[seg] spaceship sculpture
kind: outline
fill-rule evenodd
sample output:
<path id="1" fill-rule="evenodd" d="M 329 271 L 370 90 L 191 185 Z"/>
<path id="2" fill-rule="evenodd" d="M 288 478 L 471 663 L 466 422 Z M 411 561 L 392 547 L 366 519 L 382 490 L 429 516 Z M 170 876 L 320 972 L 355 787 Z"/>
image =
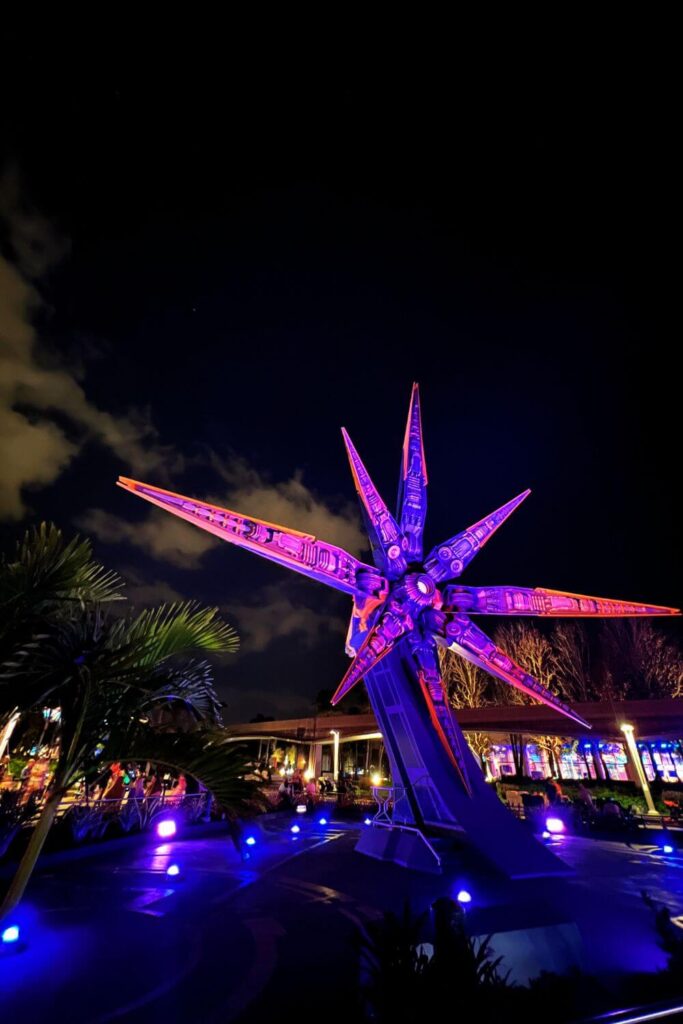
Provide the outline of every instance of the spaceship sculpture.
<path id="1" fill-rule="evenodd" d="M 354 599 L 346 651 L 354 659 L 331 701 L 335 705 L 363 677 L 389 753 L 394 781 L 399 783 L 404 797 L 397 801 L 394 819 L 402 802 L 404 824 L 477 832 L 477 820 L 462 798 L 487 802 L 486 815 L 504 829 L 499 814 L 482 791 L 481 777 L 449 705 L 439 669 L 437 646 L 449 648 L 504 682 L 519 689 L 589 730 L 589 724 L 512 660 L 471 619 L 479 615 L 586 616 L 676 615 L 676 609 L 571 594 L 553 590 L 512 587 L 476 587 L 454 584 L 487 541 L 530 493 L 525 491 L 488 516 L 423 555 L 427 481 L 418 387 L 414 384 L 405 436 L 396 519 L 382 500 L 346 431 L 342 431 L 370 542 L 374 566 L 365 564 L 344 550 L 305 534 L 122 477 L 118 485 L 223 539 L 349 594 Z M 522 861 L 526 840 L 516 836 Z M 509 834 L 502 842 L 515 845 Z"/>

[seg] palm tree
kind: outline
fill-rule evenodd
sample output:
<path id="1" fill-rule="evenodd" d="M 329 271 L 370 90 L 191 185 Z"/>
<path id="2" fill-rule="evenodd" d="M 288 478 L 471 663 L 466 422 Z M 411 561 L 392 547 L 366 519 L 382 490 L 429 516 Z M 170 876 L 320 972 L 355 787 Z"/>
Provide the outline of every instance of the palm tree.
<path id="1" fill-rule="evenodd" d="M 0 666 L 15 666 L 17 658 L 30 649 L 56 621 L 62 621 L 95 603 L 104 604 L 122 600 L 122 579 L 93 560 L 91 544 L 88 540 L 77 537 L 66 543 L 61 532 L 54 524 L 43 523 L 26 531 L 22 540 L 17 543 L 13 559 L 2 553 L 0 557 Z M 10 685 L 0 688 L 0 729 L 9 724 L 17 712 L 29 706 L 25 690 L 14 691 Z"/>
<path id="2" fill-rule="evenodd" d="M 34 701 L 60 707 L 62 725 L 59 757 L 49 790 L 27 847 L 0 911 L 0 919 L 12 910 L 21 898 L 64 796 L 77 780 L 117 760 L 151 760 L 165 763 L 202 780 L 218 797 L 232 804 L 245 801 L 253 790 L 247 781 L 239 778 L 240 756 L 221 741 L 215 726 L 219 719 L 219 706 L 214 689 L 211 670 L 207 662 L 188 657 L 196 652 L 234 651 L 238 641 L 233 629 L 218 618 L 216 610 L 184 604 L 144 611 L 135 617 L 115 618 L 96 608 L 57 625 L 10 667 L 6 667 L 0 682 L 16 690 L 24 683 L 32 707 Z M 148 723 L 153 707 L 180 704 L 191 711 L 199 728 L 197 733 L 161 734 Z"/>
<path id="3" fill-rule="evenodd" d="M 210 665 L 196 654 L 233 651 L 239 646 L 236 632 L 219 618 L 216 610 L 189 603 L 164 606 L 135 615 L 113 617 L 100 602 L 116 600 L 120 580 L 88 559 L 90 550 L 86 541 L 66 545 L 53 527 L 43 527 L 27 536 L 18 549 L 16 562 L 0 562 L 0 613 L 7 604 L 11 626 L 3 628 L 0 670 L 0 709 L 27 709 L 44 705 L 61 708 L 60 756 L 40 815 L 0 910 L 0 920 L 9 913 L 22 897 L 64 795 L 76 780 L 114 760 L 157 759 L 201 779 L 227 805 L 239 805 L 254 795 L 254 786 L 240 776 L 240 755 L 222 741 L 215 728 L 220 716 Z M 160 735 L 149 723 L 151 710 L 162 705 L 189 708 L 199 731 L 188 734 Z"/>
<path id="4" fill-rule="evenodd" d="M 91 541 L 77 537 L 66 543 L 61 532 L 54 524 L 43 523 L 26 531 L 22 540 L 17 543 L 14 558 L 0 555 L 0 663 L 4 663 L 20 646 L 57 618 L 65 618 L 74 611 L 95 603 L 100 604 L 123 600 L 122 594 L 123 580 L 115 573 L 107 570 L 93 559 Z"/>

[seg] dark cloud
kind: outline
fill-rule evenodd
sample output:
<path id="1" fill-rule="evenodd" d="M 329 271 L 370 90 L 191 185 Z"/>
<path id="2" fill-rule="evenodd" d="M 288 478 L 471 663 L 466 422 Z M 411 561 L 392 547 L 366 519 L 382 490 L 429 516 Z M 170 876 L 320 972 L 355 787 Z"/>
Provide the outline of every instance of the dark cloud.
<path id="1" fill-rule="evenodd" d="M 133 471 L 154 473 L 165 479 L 170 471 L 182 467 L 182 457 L 161 444 L 147 411 L 134 409 L 123 415 L 113 415 L 90 400 L 75 368 L 68 365 L 44 344 L 34 325 L 43 307 L 40 291 L 41 280 L 66 254 L 68 247 L 42 218 L 22 204 L 15 174 L 9 174 L 0 179 L 0 224 L 7 254 L 0 256 L 0 460 L 4 469 L 0 478 L 0 519 L 19 520 L 27 509 L 26 492 L 53 484 L 90 441 L 102 445 L 120 457 Z"/>
<path id="2" fill-rule="evenodd" d="M 263 651 L 272 643 L 284 637 L 297 636 L 303 649 L 308 649 L 319 642 L 322 634 L 328 631 L 339 634 L 339 643 L 343 642 L 343 624 L 338 616 L 319 609 L 313 609 L 292 596 L 290 582 L 284 582 L 267 586 L 257 593 L 250 604 L 227 604 L 222 608 L 227 618 L 235 622 L 243 638 L 243 650 L 247 653 L 257 653 Z"/>
<path id="3" fill-rule="evenodd" d="M 183 569 L 196 569 L 201 567 L 203 556 L 219 543 L 215 537 L 196 528 L 182 520 L 160 510 L 151 511 L 143 521 L 132 522 L 103 509 L 94 508 L 86 511 L 76 518 L 76 525 L 106 544 L 127 546 L 142 549 L 153 558 Z"/>
<path id="4" fill-rule="evenodd" d="M 297 471 L 288 479 L 274 483 L 239 457 L 222 458 L 210 450 L 203 461 L 229 488 L 219 493 L 196 495 L 223 507 L 311 534 L 356 554 L 366 545 L 355 507 L 347 503 L 336 511 L 304 484 L 301 472 Z M 91 508 L 78 518 L 78 525 L 105 543 L 112 544 L 125 544 L 143 549 L 156 560 L 163 561 L 182 569 L 197 569 L 201 567 L 206 553 L 221 544 L 217 538 L 161 510 L 151 509 L 141 521 L 132 522 L 103 509 Z M 201 459 L 196 458 L 193 463 L 197 466 Z"/>

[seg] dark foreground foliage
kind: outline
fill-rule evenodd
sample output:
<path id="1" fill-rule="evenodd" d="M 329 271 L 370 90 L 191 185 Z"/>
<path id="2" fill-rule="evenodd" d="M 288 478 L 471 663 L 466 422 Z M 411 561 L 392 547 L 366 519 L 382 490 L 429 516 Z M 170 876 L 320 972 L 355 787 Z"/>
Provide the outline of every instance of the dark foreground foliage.
<path id="1" fill-rule="evenodd" d="M 359 957 L 361 1010 L 363 1019 L 383 1024 L 448 1017 L 461 1021 L 475 1021 L 479 1024 L 498 1024 L 503 1020 L 552 1020 L 561 1024 L 590 1020 L 594 1016 L 621 1008 L 666 1003 L 683 995 L 683 932 L 671 919 L 670 912 L 643 894 L 644 900 L 653 911 L 660 946 L 668 955 L 667 967 L 660 972 L 631 974 L 609 984 L 577 969 L 565 975 L 543 972 L 527 986 L 513 984 L 501 958 L 492 957 L 490 939 L 480 940 L 467 936 L 464 911 L 454 901 L 444 898 L 437 900 L 428 913 L 416 914 L 406 905 L 401 916 L 389 912 L 357 933 L 356 941 Z"/>

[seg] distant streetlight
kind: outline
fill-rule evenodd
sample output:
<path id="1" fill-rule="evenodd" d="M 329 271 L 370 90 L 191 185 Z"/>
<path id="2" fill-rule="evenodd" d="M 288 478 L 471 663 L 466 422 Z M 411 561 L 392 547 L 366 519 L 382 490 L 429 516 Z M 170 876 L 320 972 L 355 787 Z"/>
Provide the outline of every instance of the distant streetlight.
<path id="1" fill-rule="evenodd" d="M 646 775 L 637 748 L 634 738 L 634 726 L 624 722 L 620 727 L 625 736 L 626 744 L 632 765 L 637 773 L 639 783 L 644 795 L 648 809 L 648 814 L 655 815 L 658 813 L 653 800 Z"/>
<path id="2" fill-rule="evenodd" d="M 339 730 L 330 729 L 330 734 L 334 736 L 333 745 L 333 776 L 336 782 L 339 776 L 339 752 L 340 734 Z"/>

